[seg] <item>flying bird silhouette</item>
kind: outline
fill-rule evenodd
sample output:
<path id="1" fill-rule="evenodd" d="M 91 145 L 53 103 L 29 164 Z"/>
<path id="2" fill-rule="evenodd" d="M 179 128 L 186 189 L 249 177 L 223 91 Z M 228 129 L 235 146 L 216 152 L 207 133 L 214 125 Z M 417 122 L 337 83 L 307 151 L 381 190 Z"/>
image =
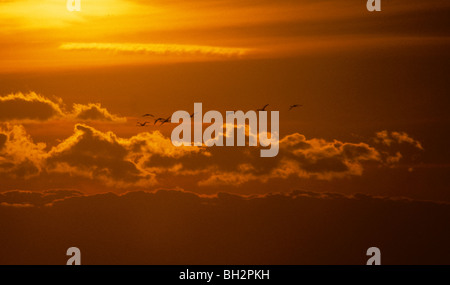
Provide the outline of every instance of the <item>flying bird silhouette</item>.
<path id="1" fill-rule="evenodd" d="M 289 108 L 289 111 L 294 108 L 298 107 L 302 107 L 304 105 L 293 104 L 295 105 L 291 105 Z"/>
<path id="2" fill-rule="evenodd" d="M 147 124 L 151 122 L 146 121 L 142 123 L 138 122 L 137 121 L 137 126 L 145 127 L 146 125 Z"/>
<path id="3" fill-rule="evenodd" d="M 154 122 L 154 126 L 157 122 L 161 121 L 164 121 L 165 119 L 160 117 L 160 118 L 155 119 Z"/>
<path id="4" fill-rule="evenodd" d="M 170 116 L 167 118 L 162 120 L 162 123 L 159 125 L 161 126 L 165 123 L 170 122 L 170 120 L 171 116 Z"/>
<path id="5" fill-rule="evenodd" d="M 258 111 L 265 111 L 266 107 L 270 105 L 268 104 L 266 104 L 263 108 L 259 109 L 256 110 Z"/>
<path id="6" fill-rule="evenodd" d="M 154 115 L 148 113 L 143 115 L 141 116 L 143 117 L 154 117 Z"/>

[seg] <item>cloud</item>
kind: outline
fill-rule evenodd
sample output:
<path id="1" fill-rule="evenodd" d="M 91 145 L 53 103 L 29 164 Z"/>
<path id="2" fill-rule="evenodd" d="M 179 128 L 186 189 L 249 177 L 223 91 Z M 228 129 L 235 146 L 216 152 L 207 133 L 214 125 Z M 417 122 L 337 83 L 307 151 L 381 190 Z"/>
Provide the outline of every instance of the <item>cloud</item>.
<path id="1" fill-rule="evenodd" d="M 382 264 L 448 264 L 448 258 L 442 251 L 448 251 L 450 208 L 449 204 L 373 196 L 362 194 L 348 196 L 336 193 L 323 193 L 299 191 L 283 194 L 274 193 L 265 195 L 245 196 L 222 192 L 215 195 L 199 195 L 184 191 L 162 190 L 154 192 L 135 191 L 119 195 L 110 193 L 87 195 L 74 191 L 37 193 L 16 191 L 0 194 L 0 226 L 5 234 L 0 235 L 0 264 L 66 264 L 65 253 L 70 246 L 76 246 L 82 250 L 82 264 L 298 264 L 365 264 L 368 258 L 365 254 L 368 247 L 377 246 L 382 250 Z"/>
<path id="2" fill-rule="evenodd" d="M 72 114 L 74 118 L 78 120 L 89 121 L 100 121 L 121 122 L 126 122 L 126 118 L 119 117 L 110 113 L 107 109 L 102 107 L 99 103 L 95 104 L 91 103 L 86 105 L 80 104 L 73 104 L 73 110 Z"/>
<path id="3" fill-rule="evenodd" d="M 9 121 L 27 121 L 31 120 L 42 121 L 46 121 L 54 119 L 60 119 L 84 121 L 98 121 L 121 122 L 125 122 L 127 119 L 110 113 L 107 109 L 102 107 L 101 104 L 96 103 L 82 104 L 74 104 L 72 110 L 68 110 L 66 109 L 62 100 L 58 98 L 53 100 L 33 92 L 28 93 L 15 93 L 4 96 L 0 96 L 0 121 L 8 122 Z"/>
<path id="4" fill-rule="evenodd" d="M 286 137 L 280 141 L 281 148 L 285 143 L 286 161 L 291 163 L 286 163 L 279 169 L 286 171 L 292 171 L 299 176 L 308 177 L 314 176 L 320 179 L 330 179 L 338 177 L 343 177 L 353 175 L 361 175 L 363 170 L 362 162 L 370 161 L 381 162 L 381 157 L 379 152 L 374 148 L 365 143 L 347 143 L 336 140 L 330 142 L 322 139 L 313 138 L 308 140 L 305 136 L 299 134 L 295 134 Z M 287 170 L 290 166 L 289 164 L 294 166 L 291 170 Z"/>
<path id="5" fill-rule="evenodd" d="M 6 141 L 7 141 L 8 137 L 6 134 L 0 133 L 0 151 L 2 150 L 5 145 Z"/>
<path id="6" fill-rule="evenodd" d="M 7 191 L 0 194 L 0 203 L 4 206 L 21 207 L 25 206 L 30 207 L 40 207 L 54 202 L 63 199 L 71 197 L 76 197 L 84 195 L 83 193 L 75 190 L 48 190 L 41 192 L 24 191 L 20 190 L 16 190 L 12 191 Z"/>
<path id="7" fill-rule="evenodd" d="M 135 164 L 127 159 L 127 149 L 120 143 L 115 135 L 111 133 L 102 133 L 84 125 L 76 125 L 74 134 L 49 152 L 49 157 L 46 162 L 48 171 L 63 172 L 68 172 L 93 179 L 101 179 L 108 183 L 110 180 L 126 182 L 136 182 L 141 179 L 152 181 L 155 178 L 149 173 L 146 175 L 138 170 Z"/>
<path id="8" fill-rule="evenodd" d="M 176 186 L 183 186 L 186 181 L 179 180 L 189 178 L 202 187 L 224 185 L 239 186 L 252 181 L 265 183 L 270 180 L 296 178 L 327 180 L 339 179 L 362 175 L 367 166 L 374 165 L 381 167 L 395 167 L 400 161 L 414 153 L 403 153 L 399 150 L 391 151 L 390 147 L 383 144 L 383 149 L 363 142 L 355 143 L 336 140 L 329 141 L 317 138 L 307 139 L 304 135 L 296 133 L 286 136 L 280 140 L 280 150 L 278 156 L 273 158 L 260 158 L 258 147 L 238 147 L 232 148 L 208 147 L 175 147 L 169 138 L 157 131 L 140 133 L 129 138 L 122 138 L 111 132 L 103 132 L 84 124 L 76 124 L 72 135 L 50 149 L 43 143 L 35 143 L 22 126 L 6 125 L 0 132 L 0 173 L 3 177 L 38 178 L 49 180 L 52 176 L 65 177 L 78 184 L 77 177 L 98 182 L 109 187 L 127 189 L 135 187 L 146 187 L 155 186 L 164 181 Z M 417 141 L 411 141 L 406 133 L 391 136 L 401 142 L 421 144 Z"/>
<path id="9" fill-rule="evenodd" d="M 54 102 L 49 99 L 37 94 L 33 92 L 27 94 L 19 93 L 11 94 L 1 97 L 0 98 L 0 121 L 21 120 L 47 120 L 55 117 L 59 117 L 63 116 L 63 112 L 60 107 L 59 104 Z"/>
<path id="10" fill-rule="evenodd" d="M 46 143 L 35 143 L 26 132 L 24 127 L 19 125 L 7 125 L 0 130 L 0 174 L 10 178 L 32 178 L 40 175 L 49 179 L 48 175 L 67 175 L 75 180 L 79 177 L 101 182 L 112 187 L 120 188 L 137 186 L 146 187 L 157 184 L 156 175 L 166 172 L 174 172 L 173 167 L 158 164 L 156 157 L 163 159 L 178 159 L 184 156 L 189 156 L 206 152 L 200 148 L 178 147 L 173 146 L 170 140 L 158 132 L 139 134 L 128 139 L 120 138 L 111 132 L 101 132 L 84 124 L 77 124 L 74 129 L 74 134 L 48 150 Z"/>
<path id="11" fill-rule="evenodd" d="M 396 152 L 395 155 L 389 156 L 386 158 L 386 162 L 389 164 L 394 164 L 399 162 L 403 156 L 400 152 Z"/>
<path id="12" fill-rule="evenodd" d="M 58 68 L 64 67 L 145 64 L 202 60 L 246 54 L 259 57 L 274 58 L 304 54 L 328 53 L 332 51 L 358 51 L 382 47 L 398 50 L 401 54 L 406 46 L 426 48 L 430 52 L 436 52 L 436 47 L 448 45 L 447 33 L 449 5 L 440 0 L 421 1 L 425 3 L 390 3 L 383 7 L 383 26 L 378 17 L 368 17 L 365 3 L 342 1 L 191 1 L 149 1 L 103 0 L 88 4 L 79 14 L 65 11 L 65 4 L 57 1 L 43 0 L 38 3 L 26 0 L 7 2 L 0 8 L 0 23 L 5 31 L 0 39 L 0 53 L 10 55 L 2 61 L 1 71 Z M 141 43 L 143 38 L 165 40 L 168 44 L 157 44 Z M 135 56 L 117 56 L 117 53 L 133 53 Z M 75 38 L 81 42 L 65 42 L 69 38 Z M 35 42 L 37 30 L 41 42 Z M 178 55 L 168 59 L 168 53 Z M 203 57 L 192 56 L 200 53 Z M 173 44 L 175 38 L 178 44 Z M 91 51 L 82 53 L 76 51 Z M 93 57 L 92 51 L 97 51 Z"/>
<path id="13" fill-rule="evenodd" d="M 6 126 L 0 127 L 0 174 L 7 175 L 14 179 L 19 178 L 29 178 L 38 175 L 42 169 L 42 161 L 47 156 L 45 149 L 47 144 L 43 143 L 34 143 L 31 137 L 26 132 L 23 126 L 17 125 L 11 125 L 7 124 Z"/>
<path id="14" fill-rule="evenodd" d="M 176 158 L 192 153 L 197 153 L 201 150 L 197 148 L 177 148 L 173 146 L 170 140 L 158 132 L 148 133 L 142 133 L 127 139 L 120 138 L 111 132 L 104 133 L 82 124 L 75 125 L 75 133 L 60 144 L 50 150 L 45 161 L 46 168 L 48 172 L 62 173 L 67 173 L 105 182 L 107 185 L 111 185 L 117 187 L 144 186 L 150 186 L 157 183 L 155 169 L 148 167 L 153 155 Z"/>
<path id="15" fill-rule="evenodd" d="M 242 56 L 248 53 L 251 50 L 244 48 L 237 48 L 213 46 L 192 45 L 172 44 L 157 44 L 135 43 L 65 43 L 59 46 L 61 50 L 91 50 L 115 52 L 142 53 L 162 55 L 167 54 L 185 55 L 188 54 L 193 55 L 197 54 L 201 55 L 222 56 Z"/>
<path id="16" fill-rule="evenodd" d="M 389 132 L 385 130 L 376 133 L 376 141 L 385 145 L 390 146 L 394 143 L 400 144 L 404 143 L 409 144 L 421 150 L 423 150 L 423 148 L 422 144 L 418 141 L 410 137 L 407 133 L 403 132 L 397 132 L 395 131 Z"/>
<path id="17" fill-rule="evenodd" d="M 291 177 L 308 178 L 313 178 L 321 180 L 330 180 L 362 175 L 366 164 L 376 164 L 380 166 L 388 165 L 392 166 L 399 162 L 403 155 L 399 152 L 392 154 L 363 142 L 357 143 L 344 142 L 337 140 L 328 141 L 315 138 L 307 139 L 303 134 L 296 133 L 283 137 L 279 142 L 280 152 L 275 159 L 259 158 L 259 148 L 236 148 L 232 149 L 212 148 L 207 150 L 215 160 L 213 161 L 205 157 L 201 159 L 196 159 L 194 164 L 182 158 L 173 161 L 159 159 L 158 163 L 175 167 L 177 175 L 200 175 L 198 184 L 202 186 L 233 185 L 237 186 L 252 181 L 258 181 L 264 183 L 271 179 L 287 179 Z M 256 136 L 251 135 L 246 125 L 246 136 L 257 140 Z M 219 132 L 218 136 L 221 141 L 225 135 Z M 243 128 L 242 125 L 234 128 Z"/>
<path id="18" fill-rule="evenodd" d="M 204 180 L 200 181 L 200 185 L 207 186 L 222 184 L 237 185 L 251 181 L 257 181 L 266 182 L 270 179 L 275 179 L 277 178 L 286 179 L 290 177 L 311 178 L 322 180 L 328 180 L 362 175 L 364 170 L 364 164 L 370 162 L 382 165 L 388 161 L 392 163 L 396 162 L 387 155 L 380 152 L 374 147 L 366 143 L 356 143 L 342 142 L 337 140 L 331 141 L 316 138 L 308 139 L 303 135 L 298 133 L 294 133 L 285 137 L 279 141 L 280 150 L 276 160 L 258 161 L 254 161 L 251 156 L 243 156 L 238 160 L 235 169 L 228 171 L 224 171 L 219 168 L 211 176 Z"/>

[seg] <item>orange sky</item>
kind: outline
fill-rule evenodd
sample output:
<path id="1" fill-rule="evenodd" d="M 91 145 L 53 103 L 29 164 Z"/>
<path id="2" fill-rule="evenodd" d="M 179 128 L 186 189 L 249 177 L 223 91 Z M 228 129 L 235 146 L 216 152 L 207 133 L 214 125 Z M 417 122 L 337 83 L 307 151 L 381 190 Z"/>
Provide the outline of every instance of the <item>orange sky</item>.
<path id="1" fill-rule="evenodd" d="M 193 192 L 203 197 L 223 192 L 260 197 L 275 192 L 307 191 L 311 197 L 320 191 L 326 197 L 349 197 L 353 204 L 356 193 L 385 197 L 384 202 L 399 196 L 419 200 L 450 201 L 449 183 L 450 153 L 447 144 L 449 137 L 449 91 L 450 4 L 447 0 L 418 1 L 382 0 L 382 13 L 368 13 L 364 1 L 294 0 L 273 1 L 229 0 L 108 0 L 81 0 L 82 12 L 68 12 L 65 1 L 0 0 L 0 177 L 0 209 L 9 213 L 9 207 L 29 207 L 28 201 L 8 202 L 8 195 L 47 195 L 49 190 L 80 191 L 81 195 L 94 195 L 111 191 L 115 196 L 137 190 L 173 189 Z M 169 142 L 173 124 L 136 126 L 146 112 L 165 118 L 178 110 L 193 111 L 194 102 L 202 102 L 204 111 L 255 110 L 269 103 L 268 111 L 280 111 L 280 154 L 273 158 L 260 158 L 258 148 L 176 148 Z M 288 111 L 291 104 L 303 104 L 300 108 Z"/>
<path id="2" fill-rule="evenodd" d="M 2 27 L 0 34 L 0 44 L 1 72 L 42 69 L 79 68 L 90 66 L 135 65 L 154 63 L 171 63 L 175 62 L 223 60 L 241 58 L 263 58 L 283 57 L 298 54 L 385 47 L 390 48 L 400 45 L 434 45 L 448 44 L 448 37 L 442 35 L 440 31 L 427 28 L 428 23 L 421 23 L 416 18 L 404 17 L 404 13 L 414 15 L 420 11 L 426 11 L 435 7 L 448 8 L 448 3 L 444 1 L 408 1 L 389 1 L 385 6 L 383 13 L 369 13 L 358 1 L 338 3 L 331 1 L 259 1 L 255 3 L 251 1 L 139 1 L 125 0 L 103 1 L 82 1 L 82 12 L 69 12 L 60 1 L 51 0 L 39 1 L 16 0 L 12 1 L 1 1 L 0 20 Z M 427 20 L 428 15 L 420 16 Z M 417 34 L 416 29 L 424 31 Z"/>
<path id="3" fill-rule="evenodd" d="M 15 164 L 11 169 L 5 168 L 3 190 L 14 188 L 30 188 L 66 187 L 67 175 L 77 181 L 76 186 L 94 193 L 107 189 L 121 192 L 135 188 L 179 187 L 212 194 L 225 185 L 234 192 L 267 193 L 282 180 L 284 186 L 279 191 L 302 187 L 325 191 L 354 192 L 367 183 L 368 192 L 435 199 L 450 199 L 442 190 L 449 184 L 441 181 L 433 194 L 424 194 L 423 183 L 412 183 L 413 191 L 398 186 L 406 179 L 417 177 L 416 170 L 433 180 L 448 164 L 439 153 L 440 143 L 435 133 L 427 134 L 427 125 L 449 121 L 444 104 L 435 104 L 447 88 L 446 68 L 442 61 L 449 39 L 439 23 L 446 20 L 435 4 L 446 10 L 450 6 L 445 2 L 393 1 L 385 3 L 383 13 L 369 13 L 357 2 L 305 1 L 259 2 L 239 1 L 82 1 L 82 12 L 70 12 L 58 1 L 1 1 L 0 18 L 3 28 L 0 34 L 1 87 L 3 132 L 13 144 L 12 134 L 20 126 L 26 149 L 17 153 L 40 150 L 32 162 L 4 153 L 4 165 Z M 112 135 L 124 149 L 135 138 L 159 131 L 163 140 L 169 137 L 172 126 L 137 128 L 140 115 L 148 112 L 165 117 L 178 109 L 192 111 L 194 102 L 203 102 L 206 110 L 253 110 L 269 102 L 269 109 L 281 111 L 281 138 L 296 134 L 305 135 L 305 140 L 367 145 L 379 155 L 366 160 L 358 156 L 342 157 L 342 149 L 333 154 L 321 153 L 320 146 L 302 159 L 281 155 L 272 162 L 247 160 L 230 161 L 228 151 L 213 149 L 209 162 L 204 165 L 201 159 L 189 167 L 180 162 L 137 162 L 133 156 L 152 157 L 152 151 L 148 154 L 127 151 L 120 160 L 109 153 L 95 161 L 81 163 L 74 160 L 54 167 L 50 162 L 55 151 L 75 138 L 90 144 L 85 151 L 96 152 L 95 143 L 77 131 L 77 123 L 98 131 L 100 141 Z M 425 145 L 420 149 L 404 140 L 387 145 L 376 141 L 376 133 L 382 131 L 403 133 Z M 116 164 L 131 168 L 131 176 L 116 180 L 113 174 Z M 381 187 L 377 178 L 380 174 L 390 178 L 389 187 Z M 303 104 L 302 110 L 286 111 L 290 104 Z M 91 172 L 107 173 L 98 180 Z M 261 180 L 259 176 L 269 174 L 274 178 Z M 279 174 L 289 164 L 289 174 Z M 238 176 L 243 166 L 248 173 Z M 424 100 L 426 95 L 436 99 Z M 266 165 L 260 169 L 255 163 Z"/>

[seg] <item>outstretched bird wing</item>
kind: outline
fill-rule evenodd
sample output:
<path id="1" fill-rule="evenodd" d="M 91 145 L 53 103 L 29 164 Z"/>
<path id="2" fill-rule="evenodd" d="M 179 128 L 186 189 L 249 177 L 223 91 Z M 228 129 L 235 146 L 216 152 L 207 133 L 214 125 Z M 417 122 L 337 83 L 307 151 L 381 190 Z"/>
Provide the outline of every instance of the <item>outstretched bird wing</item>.
<path id="1" fill-rule="evenodd" d="M 303 106 L 304 105 L 295 104 L 293 106 L 292 104 L 289 108 L 289 111 L 294 108 Z"/>
<path id="2" fill-rule="evenodd" d="M 267 104 L 262 108 L 258 108 L 257 111 L 265 111 L 265 109 L 268 105 L 269 107 L 269 104 Z"/>
<path id="3" fill-rule="evenodd" d="M 170 116 L 167 118 L 162 120 L 162 124 L 161 122 L 160 126 L 167 122 L 171 122 L 170 121 L 171 116 Z"/>

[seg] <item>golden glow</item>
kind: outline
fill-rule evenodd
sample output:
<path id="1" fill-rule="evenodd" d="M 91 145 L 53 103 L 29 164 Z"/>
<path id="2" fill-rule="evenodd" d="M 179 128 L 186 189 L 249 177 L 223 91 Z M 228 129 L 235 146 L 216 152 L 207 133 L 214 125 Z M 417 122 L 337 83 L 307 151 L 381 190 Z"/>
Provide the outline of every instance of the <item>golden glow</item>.
<path id="1" fill-rule="evenodd" d="M 0 72 L 43 69 L 78 68 L 97 66 L 156 64 L 197 61 L 226 60 L 238 57 L 283 57 L 301 54 L 380 46 L 398 46 L 408 40 L 407 44 L 435 44 L 448 43 L 448 37 L 413 37 L 406 35 L 393 37 L 391 33 L 372 31 L 367 35 L 360 24 L 366 21 L 371 28 L 374 17 L 367 17 L 365 7 L 358 4 L 335 5 L 328 1 L 302 1 L 296 2 L 288 1 L 281 3 L 265 0 L 254 3 L 242 3 L 236 0 L 226 1 L 191 1 L 177 0 L 171 1 L 155 0 L 150 2 L 126 0 L 81 0 L 81 12 L 68 12 L 65 0 L 10 0 L 0 2 Z M 418 7 L 393 4 L 384 14 L 390 17 Z"/>
<path id="2" fill-rule="evenodd" d="M 59 28 L 67 28 L 91 20 L 95 17 L 101 17 L 111 15 L 133 15 L 133 11 L 136 11 L 138 5 L 130 1 L 118 0 L 97 0 L 99 1 L 85 0 L 82 1 L 82 12 L 68 12 L 65 1 L 57 0 L 44 0 L 40 1 L 24 0 L 18 1 L 7 1 L 4 3 L 0 3 L 0 20 L 2 24 L 7 24 L 11 27 L 26 29 Z"/>

